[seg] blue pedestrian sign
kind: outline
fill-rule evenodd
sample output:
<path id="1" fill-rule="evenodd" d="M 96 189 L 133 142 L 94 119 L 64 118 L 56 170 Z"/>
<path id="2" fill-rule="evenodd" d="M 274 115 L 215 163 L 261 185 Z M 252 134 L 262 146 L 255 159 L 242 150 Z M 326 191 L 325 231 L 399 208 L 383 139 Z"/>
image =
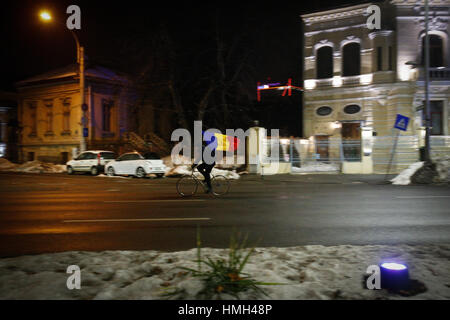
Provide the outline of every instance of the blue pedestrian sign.
<path id="1" fill-rule="evenodd" d="M 86 137 L 84 138 L 88 137 L 88 128 L 83 128 L 83 137 Z"/>
<path id="2" fill-rule="evenodd" d="M 395 121 L 394 128 L 404 131 L 408 130 L 407 129 L 410 118 L 402 115 L 398 113 Z"/>

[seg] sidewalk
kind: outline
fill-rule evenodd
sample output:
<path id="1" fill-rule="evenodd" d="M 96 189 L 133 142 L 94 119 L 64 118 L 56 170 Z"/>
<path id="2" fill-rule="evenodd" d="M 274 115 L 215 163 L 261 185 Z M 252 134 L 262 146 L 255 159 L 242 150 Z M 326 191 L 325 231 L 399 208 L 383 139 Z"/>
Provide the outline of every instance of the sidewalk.
<path id="1" fill-rule="evenodd" d="M 386 180 L 388 181 L 396 176 L 396 174 L 391 174 L 387 176 L 387 180 L 384 174 L 352 174 L 330 173 L 309 173 L 307 174 L 287 174 L 267 175 L 263 176 L 252 174 L 246 175 L 242 175 L 241 178 L 244 181 L 261 181 L 259 180 L 278 182 L 293 182 L 304 183 L 327 184 L 356 184 L 360 183 L 371 184 L 383 184 Z"/>

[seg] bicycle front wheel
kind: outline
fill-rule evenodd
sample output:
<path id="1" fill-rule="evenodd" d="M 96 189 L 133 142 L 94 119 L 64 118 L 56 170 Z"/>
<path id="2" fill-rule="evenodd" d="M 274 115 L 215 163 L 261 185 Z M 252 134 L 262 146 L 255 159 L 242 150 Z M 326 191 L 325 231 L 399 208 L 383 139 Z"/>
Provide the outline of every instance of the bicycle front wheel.
<path id="1" fill-rule="evenodd" d="M 177 191 L 180 195 L 180 196 L 185 197 L 193 196 L 197 191 L 198 186 L 198 182 L 190 175 L 184 175 L 178 180 L 176 185 Z"/>
<path id="2" fill-rule="evenodd" d="M 225 195 L 229 190 L 230 186 L 230 182 L 229 181 L 226 177 L 219 175 L 218 176 L 214 176 L 212 180 L 211 181 L 212 189 L 212 193 L 217 196 Z"/>

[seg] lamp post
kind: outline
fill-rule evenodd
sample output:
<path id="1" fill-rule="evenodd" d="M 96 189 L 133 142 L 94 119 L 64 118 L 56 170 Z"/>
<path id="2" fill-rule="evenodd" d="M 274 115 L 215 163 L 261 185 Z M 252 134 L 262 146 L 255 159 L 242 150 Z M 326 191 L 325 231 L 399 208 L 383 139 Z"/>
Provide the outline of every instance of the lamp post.
<path id="1" fill-rule="evenodd" d="M 84 129 L 88 127 L 86 127 L 86 119 L 85 114 L 86 110 L 85 103 L 85 93 L 84 95 L 85 87 L 85 76 L 84 53 L 84 47 L 80 45 L 79 39 L 76 33 L 72 30 L 68 29 L 71 33 L 76 43 L 77 57 L 77 62 L 79 66 L 79 79 L 80 101 L 81 111 L 82 113 L 80 127 L 81 127 L 80 134 L 80 152 L 86 151 L 86 143 L 84 135 Z M 45 22 L 51 22 L 52 18 L 51 14 L 47 11 L 42 11 L 39 16 Z"/>
<path id="2" fill-rule="evenodd" d="M 431 116 L 429 96 L 429 85 L 430 81 L 429 72 L 429 38 L 428 29 L 429 5 L 428 0 L 425 0 L 425 20 L 424 51 L 423 64 L 411 61 L 406 62 L 405 64 L 415 67 L 419 66 L 424 68 L 424 73 L 425 75 L 424 80 L 425 84 L 424 87 L 425 103 L 424 107 L 425 115 L 425 141 L 424 160 L 427 164 L 431 162 L 430 141 Z"/>
<path id="3" fill-rule="evenodd" d="M 431 162 L 430 147 L 430 136 L 431 116 L 429 100 L 429 40 L 428 27 L 429 5 L 428 0 L 425 0 L 425 66 L 424 70 L 425 74 L 425 111 L 426 115 L 425 142 L 425 150 L 424 159 L 426 163 Z"/>

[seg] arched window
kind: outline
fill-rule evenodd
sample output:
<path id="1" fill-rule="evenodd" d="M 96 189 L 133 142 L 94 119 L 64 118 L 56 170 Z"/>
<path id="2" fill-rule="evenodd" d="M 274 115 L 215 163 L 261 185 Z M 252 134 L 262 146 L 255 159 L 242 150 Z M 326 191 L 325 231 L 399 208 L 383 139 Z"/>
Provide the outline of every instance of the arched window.
<path id="1" fill-rule="evenodd" d="M 343 60 L 342 67 L 343 65 L 342 76 L 352 76 L 360 74 L 360 47 L 359 43 L 352 42 L 347 44 L 343 48 Z"/>
<path id="2" fill-rule="evenodd" d="M 317 50 L 316 55 L 316 61 L 317 79 L 333 78 L 333 50 L 331 46 L 322 46 Z"/>
<path id="3" fill-rule="evenodd" d="M 443 66 L 444 63 L 443 58 L 444 54 L 443 53 L 443 38 L 437 35 L 432 34 L 430 35 L 429 36 L 429 62 L 430 62 L 429 66 L 432 67 L 439 67 Z M 425 36 L 423 36 L 422 39 L 422 59 L 421 61 L 423 66 L 425 63 Z"/>

